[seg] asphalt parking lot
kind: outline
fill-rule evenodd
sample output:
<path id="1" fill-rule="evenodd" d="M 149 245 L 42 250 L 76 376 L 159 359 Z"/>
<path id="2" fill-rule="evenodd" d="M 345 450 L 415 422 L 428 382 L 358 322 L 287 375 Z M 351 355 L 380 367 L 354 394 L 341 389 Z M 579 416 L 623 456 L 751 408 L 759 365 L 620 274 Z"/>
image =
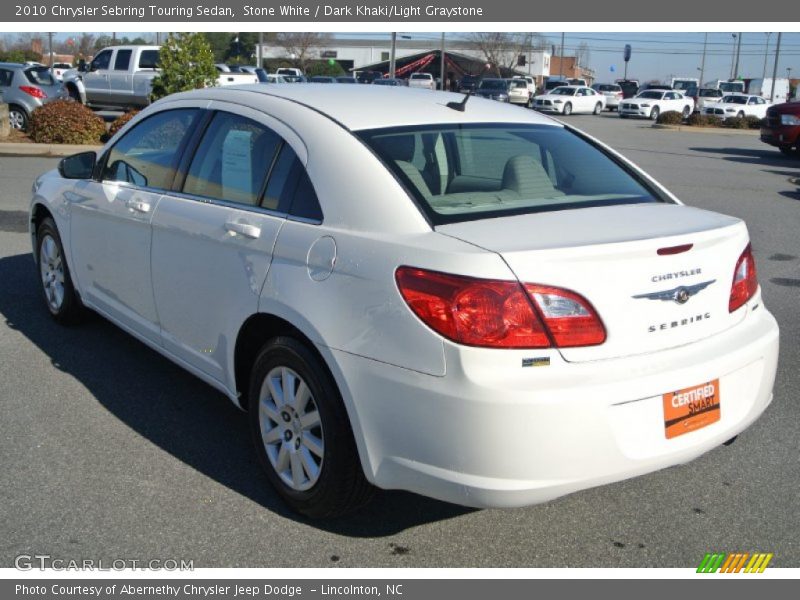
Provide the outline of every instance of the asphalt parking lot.
<path id="1" fill-rule="evenodd" d="M 612 485 L 577 493 L 547 504 L 515 510 L 471 510 L 400 492 L 381 492 L 362 513 L 332 521 L 308 522 L 288 513 L 267 484 L 252 455 L 245 418 L 223 396 L 99 317 L 75 329 L 55 326 L 41 301 L 25 221 L 32 177 L 56 165 L 57 159 L 0 157 L 0 398 L 4 412 L 0 421 L 0 567 L 10 567 L 18 554 L 47 554 L 66 559 L 193 559 L 195 567 L 695 567 L 706 552 L 774 552 L 774 567 L 800 567 L 800 435 L 800 372 L 798 293 L 800 283 L 800 192 L 786 180 L 800 174 L 800 159 L 786 158 L 751 135 L 652 130 L 648 121 L 622 120 L 607 112 L 600 117 L 572 116 L 567 121 L 608 143 L 656 177 L 686 203 L 744 218 L 749 226 L 765 303 L 780 322 L 782 347 L 774 401 L 765 414 L 731 446 L 719 448 L 692 463 Z"/>

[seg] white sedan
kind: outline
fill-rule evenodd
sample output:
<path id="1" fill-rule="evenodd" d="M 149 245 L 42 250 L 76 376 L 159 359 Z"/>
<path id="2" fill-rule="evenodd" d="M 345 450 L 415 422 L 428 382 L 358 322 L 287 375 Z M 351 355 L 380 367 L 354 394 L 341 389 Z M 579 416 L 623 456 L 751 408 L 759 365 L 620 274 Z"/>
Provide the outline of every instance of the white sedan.
<path id="1" fill-rule="evenodd" d="M 748 116 L 754 116 L 762 119 L 766 117 L 766 113 L 771 104 L 761 97 L 756 95 L 736 94 L 731 94 L 722 97 L 720 101 L 704 108 L 701 114 L 717 117 L 724 120 L 731 117 L 737 117 L 742 118 Z"/>
<path id="2" fill-rule="evenodd" d="M 571 85 L 558 87 L 543 95 L 536 96 L 532 107 L 541 112 L 550 112 L 568 115 L 575 113 L 588 113 L 597 115 L 605 109 L 606 101 L 605 96 L 591 88 L 584 86 Z"/>
<path id="3" fill-rule="evenodd" d="M 213 87 L 168 96 L 140 112 L 99 151 L 64 158 L 57 169 L 36 178 L 30 210 L 31 238 L 45 311 L 60 323 L 76 323 L 88 307 L 217 389 L 247 413 L 256 455 L 274 489 L 294 510 L 321 518 L 353 510 L 368 499 L 372 486 L 410 491 L 469 506 L 518 507 L 689 461 L 733 438 L 759 417 L 770 403 L 778 356 L 778 328 L 761 295 L 746 225 L 736 218 L 685 206 L 661 185 L 612 149 L 557 121 L 498 102 L 404 88 L 308 85 Z M 142 398 L 139 408 L 145 420 L 153 398 Z"/>
<path id="4" fill-rule="evenodd" d="M 653 89 L 643 91 L 633 98 L 627 99 L 621 102 L 618 108 L 620 118 L 626 118 L 630 116 L 643 117 L 656 120 L 660 114 L 669 111 L 676 111 L 682 114 L 684 118 L 690 116 L 694 109 L 694 99 L 684 96 L 681 92 L 668 90 L 657 90 Z"/>

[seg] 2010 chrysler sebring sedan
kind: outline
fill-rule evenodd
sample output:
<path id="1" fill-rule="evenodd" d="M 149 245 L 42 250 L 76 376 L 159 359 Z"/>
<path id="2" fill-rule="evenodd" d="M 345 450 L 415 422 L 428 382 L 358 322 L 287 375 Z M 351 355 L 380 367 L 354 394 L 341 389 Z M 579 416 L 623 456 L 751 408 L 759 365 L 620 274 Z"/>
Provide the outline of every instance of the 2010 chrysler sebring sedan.
<path id="1" fill-rule="evenodd" d="M 99 152 L 72 156 L 35 182 L 30 216 L 32 241 L 46 305 L 57 322 L 73 322 L 85 305 L 223 392 L 248 413 L 256 451 L 270 481 L 292 508 L 309 516 L 328 516 L 350 510 L 366 501 L 373 487 L 409 490 L 462 505 L 506 507 L 542 502 L 565 494 L 689 461 L 736 436 L 759 416 L 771 401 L 778 351 L 778 326 L 762 302 L 747 228 L 737 219 L 685 206 L 635 165 L 594 139 L 549 118 L 492 101 L 410 89 L 312 85 L 207 89 L 167 97 L 141 112 Z"/>

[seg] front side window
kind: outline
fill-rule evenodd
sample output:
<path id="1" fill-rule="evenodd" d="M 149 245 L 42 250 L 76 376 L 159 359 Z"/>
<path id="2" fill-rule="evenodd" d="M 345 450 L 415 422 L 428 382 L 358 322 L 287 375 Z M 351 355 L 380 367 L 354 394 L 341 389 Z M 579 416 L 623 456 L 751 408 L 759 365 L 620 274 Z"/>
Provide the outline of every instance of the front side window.
<path id="1" fill-rule="evenodd" d="M 142 50 L 139 60 L 139 68 L 144 69 L 153 69 L 157 68 L 159 60 L 159 50 Z"/>
<path id="2" fill-rule="evenodd" d="M 235 114 L 220 112 L 215 115 L 198 147 L 189 169 L 183 191 L 188 194 L 253 206 L 258 205 L 263 185 L 282 140 L 276 133 L 255 121 Z"/>
<path id="3" fill-rule="evenodd" d="M 112 51 L 108 50 L 102 52 L 95 57 L 91 64 L 91 70 L 105 70 L 109 68 L 112 54 Z"/>
<path id="4" fill-rule="evenodd" d="M 181 147 L 197 119 L 198 111 L 194 109 L 178 109 L 161 112 L 139 123 L 125 134 L 109 151 L 102 174 L 102 180 L 124 182 L 136 186 L 160 190 L 168 190 L 171 186 Z"/>
<path id="5" fill-rule="evenodd" d="M 434 224 L 440 224 L 509 215 L 597 206 L 669 201 L 601 149 L 568 129 L 554 126 L 510 124 L 466 124 L 462 125 L 406 127 L 363 131 L 358 134 L 376 153 L 411 193 Z"/>

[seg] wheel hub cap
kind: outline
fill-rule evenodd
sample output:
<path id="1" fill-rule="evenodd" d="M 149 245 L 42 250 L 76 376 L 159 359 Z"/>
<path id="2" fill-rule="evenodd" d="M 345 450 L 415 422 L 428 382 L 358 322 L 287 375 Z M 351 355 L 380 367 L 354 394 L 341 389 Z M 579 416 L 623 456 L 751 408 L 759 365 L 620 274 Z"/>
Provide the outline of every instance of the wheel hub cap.
<path id="1" fill-rule="evenodd" d="M 58 246 L 54 239 L 49 235 L 44 235 L 41 241 L 39 258 L 41 275 L 45 296 L 49 306 L 52 310 L 57 311 L 62 307 L 64 299 L 64 267 Z"/>
<path id="2" fill-rule="evenodd" d="M 287 367 L 276 367 L 269 372 L 262 385 L 259 398 L 259 419 L 262 438 L 267 456 L 276 473 L 284 483 L 292 489 L 302 491 L 310 489 L 320 476 L 324 455 L 324 436 L 316 403 L 305 381 L 294 371 Z"/>

